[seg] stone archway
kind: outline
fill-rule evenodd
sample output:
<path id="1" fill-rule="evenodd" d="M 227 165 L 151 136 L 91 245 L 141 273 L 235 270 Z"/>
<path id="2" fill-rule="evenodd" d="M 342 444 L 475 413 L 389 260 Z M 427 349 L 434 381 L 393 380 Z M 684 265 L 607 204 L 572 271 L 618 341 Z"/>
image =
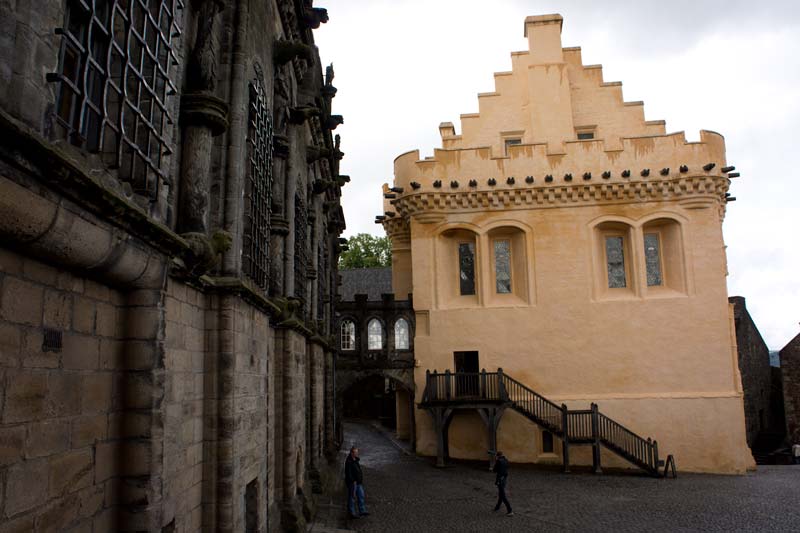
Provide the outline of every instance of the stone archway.
<path id="1" fill-rule="evenodd" d="M 372 419 L 380 421 L 384 426 L 393 430 L 398 438 L 410 441 L 412 448 L 415 447 L 415 421 L 413 368 L 389 369 L 372 368 L 372 369 L 350 369 L 337 372 L 336 394 L 337 398 L 337 410 L 343 418 L 352 417 Z M 369 404 L 369 410 L 354 413 L 359 401 Z M 388 389 L 383 385 L 388 381 L 392 385 Z"/>

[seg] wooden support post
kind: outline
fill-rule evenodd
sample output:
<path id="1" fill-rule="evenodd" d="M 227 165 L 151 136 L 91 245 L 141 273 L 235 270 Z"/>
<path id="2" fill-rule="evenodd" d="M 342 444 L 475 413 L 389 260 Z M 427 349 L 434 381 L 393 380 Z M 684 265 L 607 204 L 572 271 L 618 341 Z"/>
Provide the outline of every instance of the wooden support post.
<path id="1" fill-rule="evenodd" d="M 562 439 L 563 473 L 570 473 L 569 458 L 569 441 L 568 418 L 568 409 L 566 405 L 562 403 L 561 409 L 562 411 Z"/>
<path id="2" fill-rule="evenodd" d="M 447 369 L 444 374 L 445 378 L 445 398 L 448 400 L 452 399 L 451 398 L 451 374 L 449 370 L 450 369 Z"/>
<path id="3" fill-rule="evenodd" d="M 449 424 L 453 413 L 452 409 L 441 407 L 432 407 L 427 409 L 433 418 L 435 432 L 437 439 L 437 454 L 436 467 L 442 467 L 446 466 L 446 460 L 449 455 L 448 438 Z"/>
<path id="4" fill-rule="evenodd" d="M 483 398 L 487 398 L 486 379 L 486 372 L 485 368 L 481 370 L 480 381 L 480 397 Z"/>
<path id="5" fill-rule="evenodd" d="M 504 405 L 499 407 L 489 407 L 476 409 L 487 427 L 487 439 L 488 451 L 492 452 L 489 457 L 489 469 L 492 470 L 495 464 L 497 447 L 497 431 L 500 421 L 505 409 Z"/>
<path id="6" fill-rule="evenodd" d="M 593 403 L 591 405 L 591 424 L 593 441 L 592 445 L 593 465 L 593 473 L 598 474 L 602 474 L 601 463 L 601 458 L 600 439 L 598 423 L 599 421 L 597 404 Z"/>

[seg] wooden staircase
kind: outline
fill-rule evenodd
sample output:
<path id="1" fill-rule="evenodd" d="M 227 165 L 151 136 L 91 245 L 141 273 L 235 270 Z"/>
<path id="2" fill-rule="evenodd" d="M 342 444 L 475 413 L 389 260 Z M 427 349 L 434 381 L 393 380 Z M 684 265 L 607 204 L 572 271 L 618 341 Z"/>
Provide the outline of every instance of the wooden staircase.
<path id="1" fill-rule="evenodd" d="M 645 439 L 599 411 L 597 404 L 592 403 L 589 410 L 569 410 L 565 404 L 558 405 L 498 369 L 497 373 L 483 370 L 479 373 L 426 372 L 426 386 L 420 407 L 428 409 L 432 416 L 437 433 L 437 465 L 443 465 L 447 452 L 447 432 L 454 413 L 460 409 L 476 409 L 486 424 L 489 436 L 489 451 L 496 450 L 496 433 L 500 418 L 507 407 L 561 439 L 564 470 L 569 472 L 569 451 L 571 445 L 591 445 L 593 453 L 593 468 L 596 473 L 601 473 L 600 452 L 601 445 L 653 476 L 665 477 L 669 474 L 676 475 L 674 459 L 670 454 L 665 461 L 659 459 L 657 440 Z"/>

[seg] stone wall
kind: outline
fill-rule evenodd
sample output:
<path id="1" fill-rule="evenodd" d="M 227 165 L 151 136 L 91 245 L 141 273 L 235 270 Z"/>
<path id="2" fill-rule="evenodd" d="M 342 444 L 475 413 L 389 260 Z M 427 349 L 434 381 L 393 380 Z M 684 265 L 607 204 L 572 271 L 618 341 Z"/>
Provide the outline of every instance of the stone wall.
<path id="1" fill-rule="evenodd" d="M 786 421 L 787 439 L 792 444 L 800 444 L 800 334 L 787 344 L 780 352 L 780 358 L 782 375 L 784 404 Z"/>
<path id="2" fill-rule="evenodd" d="M 23 531 L 66 529 L 72 526 L 109 532 L 115 527 L 113 507 L 118 503 L 117 443 L 122 431 L 122 361 L 119 337 L 122 325 L 122 295 L 100 284 L 56 269 L 8 250 L 0 249 L 0 431 L 0 522 L 4 530 Z M 43 337 L 48 331 L 60 336 L 61 346 L 47 347 Z"/>
<path id="3" fill-rule="evenodd" d="M 739 367 L 741 373 L 744 396 L 745 421 L 748 447 L 754 449 L 759 434 L 770 429 L 782 428 L 783 421 L 773 410 L 771 405 L 772 397 L 772 375 L 769 360 L 769 350 L 747 310 L 744 297 L 733 296 L 728 298 L 734 307 L 734 315 Z"/>
<path id="4" fill-rule="evenodd" d="M 146 147 L 145 175 L 137 177 L 109 159 L 116 151 L 92 145 L 96 121 L 67 122 L 66 71 L 58 59 L 71 41 L 63 33 L 104 17 L 71 19 L 79 0 L 48 0 L 44 2 L 3 4 L 0 37 L 0 136 L 9 141 L 0 144 L 0 500 L 0 530 L 180 531 L 301 531 L 314 503 L 307 481 L 325 466 L 321 452 L 335 449 L 331 335 L 339 235 L 344 227 L 338 166 L 342 155 L 331 131 L 343 120 L 331 113 L 333 67 L 324 74 L 311 31 L 327 20 L 326 10 L 287 0 L 167 2 L 161 12 L 174 15 L 174 23 L 163 36 L 174 52 L 166 75 L 177 90 L 164 92 L 163 151 Z M 113 29 L 115 40 L 128 34 L 124 24 Z M 135 10 L 140 5 L 119 3 L 119 9 Z"/>

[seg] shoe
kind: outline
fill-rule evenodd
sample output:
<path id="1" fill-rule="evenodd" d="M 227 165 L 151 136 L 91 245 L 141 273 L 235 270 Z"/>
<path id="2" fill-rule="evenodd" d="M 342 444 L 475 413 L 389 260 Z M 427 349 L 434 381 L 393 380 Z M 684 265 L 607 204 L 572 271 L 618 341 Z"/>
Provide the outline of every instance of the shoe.
<path id="1" fill-rule="evenodd" d="M 495 512 L 499 511 L 499 507 L 495 508 L 494 507 L 493 512 Z"/>
<path id="2" fill-rule="evenodd" d="M 513 512 L 509 512 L 505 515 L 508 517 L 513 517 L 514 515 L 514 513 Z"/>
<path id="3" fill-rule="evenodd" d="M 349 515 L 349 518 L 352 519 L 359 519 L 360 517 L 360 515 Z"/>
<path id="4" fill-rule="evenodd" d="M 359 515 L 362 517 L 368 516 L 371 514 L 368 512 L 363 512 Z"/>

